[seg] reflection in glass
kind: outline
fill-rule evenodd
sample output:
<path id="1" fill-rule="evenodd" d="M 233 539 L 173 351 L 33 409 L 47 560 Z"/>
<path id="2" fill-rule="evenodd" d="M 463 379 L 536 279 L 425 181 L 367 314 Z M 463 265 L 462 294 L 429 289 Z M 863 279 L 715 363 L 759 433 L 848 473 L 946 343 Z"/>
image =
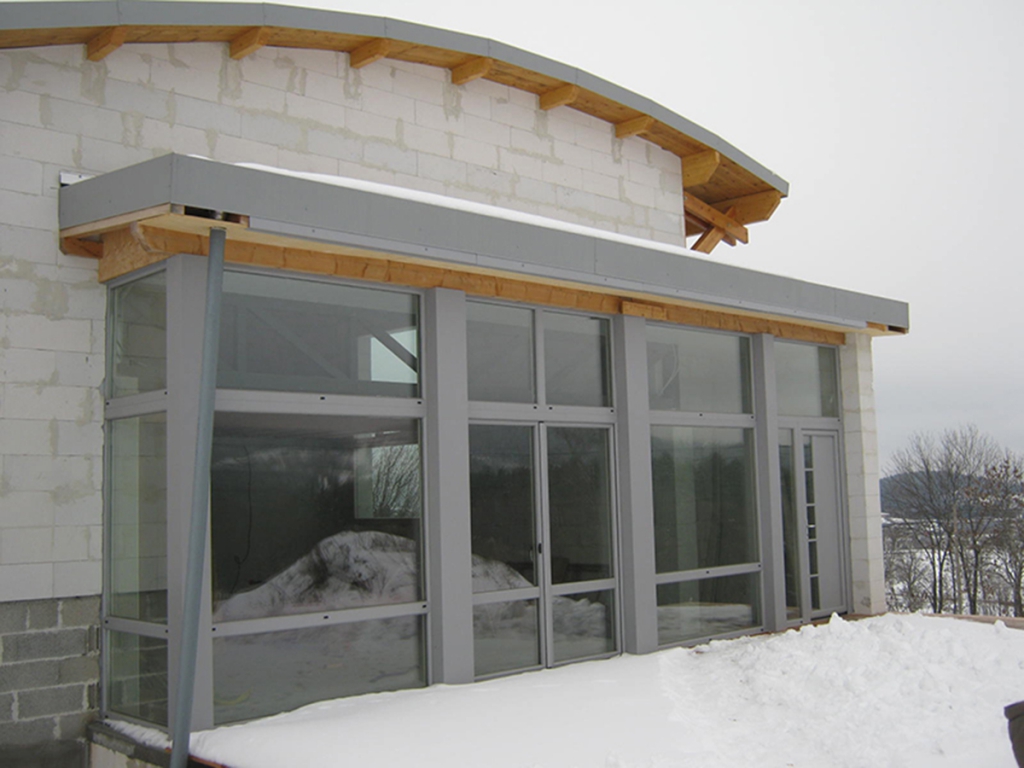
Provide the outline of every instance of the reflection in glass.
<path id="1" fill-rule="evenodd" d="M 420 687 L 426 685 L 423 621 L 421 615 L 372 620 L 320 627 L 216 638 L 213 644 L 214 688 L 214 721 L 216 725 L 255 718 L 293 709 L 315 701 L 374 692 Z"/>
<path id="2" fill-rule="evenodd" d="M 718 413 L 751 413 L 749 340 L 745 337 L 679 328 L 647 325 L 649 400 L 651 410 Z"/>
<path id="3" fill-rule="evenodd" d="M 211 488 L 211 515 L 214 622 L 421 600 L 421 477 L 418 423 L 410 419 L 219 413 L 215 417 Z"/>
<path id="4" fill-rule="evenodd" d="M 605 319 L 549 312 L 544 314 L 544 335 L 546 398 L 547 404 L 605 407 L 610 406 L 611 388 L 610 381 L 609 322 Z"/>
<path id="5" fill-rule="evenodd" d="M 153 622 L 167 622 L 167 529 L 166 506 L 167 479 L 166 444 L 166 414 L 158 413 L 109 422 L 109 544 L 107 552 L 109 568 L 109 613 L 114 616 Z"/>
<path id="6" fill-rule="evenodd" d="M 753 430 L 737 428 L 704 428 L 651 426 L 656 559 L 656 571 L 662 573 L 758 561 L 756 512 L 753 484 Z"/>
<path id="7" fill-rule="evenodd" d="M 475 673 L 477 677 L 539 666 L 541 662 L 538 610 L 538 600 L 521 600 L 486 604 L 474 606 L 473 612 Z"/>
<path id="8" fill-rule="evenodd" d="M 109 710 L 162 726 L 167 726 L 168 694 L 168 664 L 166 639 L 140 636 L 112 630 L 107 632 L 106 659 L 106 689 Z"/>
<path id="9" fill-rule="evenodd" d="M 555 584 L 612 577 L 612 542 L 609 458 L 609 431 L 601 428 L 550 427 L 547 431 L 548 492 L 550 512 L 551 582 Z"/>
<path id="10" fill-rule="evenodd" d="M 522 308 L 467 301 L 468 386 L 469 400 L 529 403 L 535 402 L 534 379 L 533 311 Z"/>
<path id="11" fill-rule="evenodd" d="M 419 390 L 418 299 L 415 295 L 327 283 L 226 271 L 225 276 L 218 367 L 218 387 L 245 389 L 290 391 L 379 396 L 415 397 Z"/>
<path id="12" fill-rule="evenodd" d="M 127 396 L 166 388 L 166 294 L 166 274 L 162 271 L 119 286 L 112 290 L 112 322 L 109 372 L 112 397 Z"/>
<path id="13" fill-rule="evenodd" d="M 533 427 L 475 424 L 470 426 L 470 495 L 474 593 L 536 585 L 533 459 Z"/>
<path id="14" fill-rule="evenodd" d="M 778 406 L 778 413 L 783 416 L 812 416 L 839 417 L 839 403 L 837 373 L 837 352 L 834 347 L 818 346 L 778 341 L 774 344 Z"/>
<path id="15" fill-rule="evenodd" d="M 757 627 L 761 624 L 759 574 L 738 575 L 659 585 L 657 591 L 659 646 L 729 633 Z"/>
<path id="16" fill-rule="evenodd" d="M 799 525 L 796 480 L 796 470 L 794 465 L 793 430 L 783 429 L 779 431 L 779 447 L 783 525 L 784 560 L 787 618 L 790 622 L 801 618 L 799 555 Z"/>
<path id="17" fill-rule="evenodd" d="M 614 592 L 610 590 L 596 592 L 558 596 L 552 598 L 553 644 L 554 663 L 558 663 L 616 652 L 614 620 Z"/>

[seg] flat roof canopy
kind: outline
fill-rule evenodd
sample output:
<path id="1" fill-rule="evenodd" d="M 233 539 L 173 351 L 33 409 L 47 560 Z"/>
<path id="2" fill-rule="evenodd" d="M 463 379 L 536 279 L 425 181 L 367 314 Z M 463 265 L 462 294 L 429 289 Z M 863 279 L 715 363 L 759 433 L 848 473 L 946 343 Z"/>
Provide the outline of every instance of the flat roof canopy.
<path id="1" fill-rule="evenodd" d="M 450 286 L 472 293 L 614 313 L 640 314 L 655 319 L 825 341 L 815 330 L 831 334 L 829 343 L 842 343 L 840 334 L 856 331 L 878 334 L 906 332 L 908 325 L 908 304 L 709 261 L 681 248 L 435 195 L 363 182 L 234 165 L 171 154 L 61 188 L 59 222 L 65 251 L 100 258 L 100 280 L 110 279 L 178 252 L 206 254 L 205 237 L 212 225 L 228 228 L 228 261 L 425 287 Z M 788 326 L 807 328 L 802 337 Z"/>
<path id="2" fill-rule="evenodd" d="M 58 45 L 85 45 L 88 59 L 98 62 L 125 43 L 221 42 L 229 45 L 232 58 L 242 58 L 265 46 L 330 50 L 348 53 L 351 67 L 359 68 L 386 58 L 449 69 L 456 86 L 480 77 L 538 95 L 541 110 L 567 106 L 613 124 L 619 139 L 637 135 L 681 158 L 687 234 L 711 233 L 694 247 L 709 253 L 720 240 L 746 242 L 745 224 L 767 220 L 788 192 L 789 183 L 729 143 L 691 121 L 646 98 L 577 68 L 489 39 L 387 18 L 262 3 L 164 2 L 145 0 L 103 0 L 86 2 L 0 3 L 0 49 Z"/>

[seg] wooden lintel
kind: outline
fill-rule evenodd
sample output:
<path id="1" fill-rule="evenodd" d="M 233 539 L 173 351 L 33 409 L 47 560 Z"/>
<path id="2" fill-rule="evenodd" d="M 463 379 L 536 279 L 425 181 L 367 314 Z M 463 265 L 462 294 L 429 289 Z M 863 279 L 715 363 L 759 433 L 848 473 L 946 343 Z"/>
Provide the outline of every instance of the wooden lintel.
<path id="1" fill-rule="evenodd" d="M 455 67 L 451 68 L 451 82 L 455 85 L 461 85 L 487 76 L 491 71 L 494 64 L 494 59 L 487 57 L 478 57 L 469 60 Z"/>
<path id="2" fill-rule="evenodd" d="M 732 218 L 689 193 L 684 191 L 684 207 L 686 213 L 702 222 L 710 228 L 718 228 L 724 230 L 724 233 L 743 243 L 748 243 L 748 231 L 744 226 Z"/>
<path id="3" fill-rule="evenodd" d="M 263 47 L 268 43 L 272 33 L 272 29 L 268 27 L 254 27 L 242 33 L 233 39 L 230 43 L 230 58 L 235 59 L 241 59 L 253 53 Z"/>
<path id="4" fill-rule="evenodd" d="M 350 68 L 358 69 L 373 63 L 387 57 L 391 51 L 393 41 L 387 38 L 377 38 L 366 43 L 350 52 L 349 57 Z"/>
<path id="5" fill-rule="evenodd" d="M 782 193 L 776 190 L 767 191 L 715 203 L 713 208 L 724 211 L 734 207 L 735 213 L 733 218 L 741 224 L 746 224 L 768 220 L 782 200 Z"/>
<path id="6" fill-rule="evenodd" d="M 684 189 L 705 184 L 710 180 L 721 165 L 721 156 L 719 152 L 712 150 L 703 152 L 681 158 L 682 163 L 683 183 Z"/>
<path id="7" fill-rule="evenodd" d="M 60 243 L 62 252 L 66 254 L 89 258 L 101 259 L 103 255 L 103 244 L 99 242 L 90 241 L 72 237 L 62 237 Z"/>
<path id="8" fill-rule="evenodd" d="M 127 34 L 127 27 L 123 26 L 107 27 L 87 42 L 87 59 L 91 61 L 99 61 L 124 44 Z"/>
<path id="9" fill-rule="evenodd" d="M 549 110 L 557 107 L 570 105 L 575 102 L 579 95 L 579 87 L 574 84 L 569 83 L 555 88 L 540 95 L 539 101 L 539 105 L 542 110 Z"/>
<path id="10" fill-rule="evenodd" d="M 641 116 L 620 122 L 615 125 L 616 138 L 622 139 L 646 133 L 653 125 L 655 121 L 653 117 L 646 115 Z"/>
<path id="11" fill-rule="evenodd" d="M 132 222 L 166 214 L 171 212 L 172 206 L 168 204 L 161 204 L 152 207 L 124 214 L 117 215 L 109 218 L 70 227 L 61 230 L 60 234 L 61 238 L 72 237 L 79 237 L 99 234 L 127 226 Z"/>

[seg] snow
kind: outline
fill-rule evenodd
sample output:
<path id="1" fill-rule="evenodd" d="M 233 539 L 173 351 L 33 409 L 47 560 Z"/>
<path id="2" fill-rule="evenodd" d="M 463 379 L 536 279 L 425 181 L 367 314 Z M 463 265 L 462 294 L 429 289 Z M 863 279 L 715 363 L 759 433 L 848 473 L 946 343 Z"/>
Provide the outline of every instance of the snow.
<path id="1" fill-rule="evenodd" d="M 1024 698 L 1024 633 L 1006 627 L 915 615 L 891 615 L 852 622 L 833 617 L 830 623 L 775 635 L 713 642 L 705 646 L 585 663 L 462 686 L 439 686 L 321 702 L 274 717 L 194 734 L 191 751 L 198 756 L 236 768 L 279 768 L 317 766 L 547 768 L 661 768 L 747 766 L 912 768 L 960 766 L 1014 767 L 1002 707 Z"/>

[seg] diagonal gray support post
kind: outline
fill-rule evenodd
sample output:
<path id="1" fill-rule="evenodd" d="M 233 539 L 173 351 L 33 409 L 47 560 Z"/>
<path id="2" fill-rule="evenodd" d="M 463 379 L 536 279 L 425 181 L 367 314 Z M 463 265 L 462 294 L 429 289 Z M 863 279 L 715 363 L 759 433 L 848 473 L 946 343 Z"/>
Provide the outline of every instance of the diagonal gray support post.
<path id="1" fill-rule="evenodd" d="M 201 608 L 206 535 L 208 525 L 209 489 L 220 316 L 226 232 L 224 228 L 211 228 L 199 397 L 198 418 L 192 486 L 192 499 L 183 612 L 174 717 L 171 768 L 185 768 L 188 760 L 197 651 Z"/>

